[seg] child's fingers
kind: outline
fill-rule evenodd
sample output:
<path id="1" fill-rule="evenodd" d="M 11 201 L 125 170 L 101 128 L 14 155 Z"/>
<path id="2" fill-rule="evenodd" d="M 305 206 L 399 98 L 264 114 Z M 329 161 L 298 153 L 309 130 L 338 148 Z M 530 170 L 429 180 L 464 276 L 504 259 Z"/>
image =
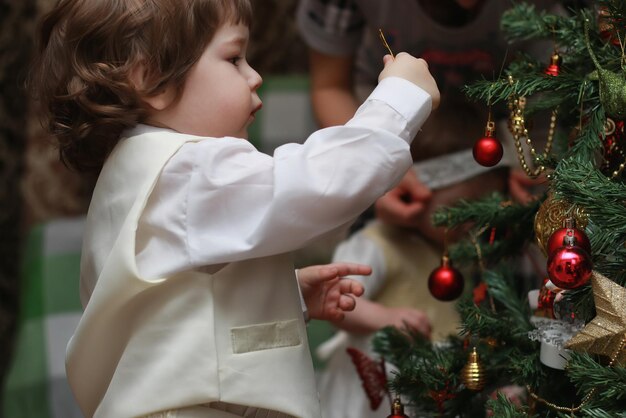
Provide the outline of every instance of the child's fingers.
<path id="1" fill-rule="evenodd" d="M 371 274 L 372 270 L 370 266 L 356 263 L 348 263 L 341 262 L 320 266 L 310 266 L 298 270 L 298 277 L 304 284 L 315 285 L 324 282 L 329 282 L 333 280 L 352 275 L 367 275 Z"/>
<path id="2" fill-rule="evenodd" d="M 353 311 L 356 305 L 356 301 L 352 296 L 344 294 L 342 294 L 339 299 L 338 306 L 342 311 Z"/>
<path id="3" fill-rule="evenodd" d="M 339 276 L 342 277 L 352 275 L 370 275 L 372 271 L 371 266 L 367 265 L 355 263 L 340 262 L 330 264 L 329 267 L 335 268 Z"/>
<path id="4" fill-rule="evenodd" d="M 350 279 L 344 279 L 339 282 L 340 290 L 340 294 L 352 294 L 356 296 L 361 296 L 364 292 L 364 288 L 363 284 L 358 281 Z"/>
<path id="5" fill-rule="evenodd" d="M 431 334 L 431 328 L 429 324 L 420 323 L 416 323 L 412 325 L 407 322 L 405 322 L 405 328 L 415 331 L 416 331 L 421 334 L 426 338 L 430 338 Z"/>
<path id="6" fill-rule="evenodd" d="M 303 268 L 298 270 L 298 279 L 304 283 L 310 285 L 315 285 L 338 277 L 339 273 L 338 269 L 329 265 L 325 266 L 311 266 Z"/>
<path id="7" fill-rule="evenodd" d="M 323 267 L 319 269 L 319 273 L 317 279 L 320 281 L 330 280 L 335 278 L 339 276 L 340 274 L 339 269 L 331 265 L 328 265 Z"/>
<path id="8" fill-rule="evenodd" d="M 413 330 L 417 331 L 425 336 L 429 338 L 431 334 L 432 329 L 429 318 L 421 311 L 413 311 L 404 317 L 403 321 L 406 327 Z"/>

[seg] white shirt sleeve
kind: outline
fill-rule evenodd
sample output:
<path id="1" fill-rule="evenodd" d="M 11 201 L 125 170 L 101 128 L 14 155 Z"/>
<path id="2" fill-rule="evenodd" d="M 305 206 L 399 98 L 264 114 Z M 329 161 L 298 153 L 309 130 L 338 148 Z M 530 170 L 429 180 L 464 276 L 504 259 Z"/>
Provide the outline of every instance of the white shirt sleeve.
<path id="1" fill-rule="evenodd" d="M 351 120 L 344 126 L 325 128 L 314 133 L 302 144 L 286 144 L 276 149 L 273 157 L 259 152 L 246 140 L 235 138 L 213 138 L 185 144 L 165 166 L 140 218 L 137 234 L 137 264 L 143 275 L 155 277 L 200 267 L 289 252 L 302 247 L 323 234 L 352 220 L 401 179 L 411 164 L 409 145 L 430 112 L 431 98 L 426 92 L 406 80 L 392 77 L 384 79 Z"/>

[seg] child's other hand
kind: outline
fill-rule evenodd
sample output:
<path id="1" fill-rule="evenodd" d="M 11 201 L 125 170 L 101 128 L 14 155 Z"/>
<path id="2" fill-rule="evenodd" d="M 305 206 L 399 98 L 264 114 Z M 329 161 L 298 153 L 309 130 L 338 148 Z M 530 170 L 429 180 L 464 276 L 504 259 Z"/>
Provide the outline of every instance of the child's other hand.
<path id="1" fill-rule="evenodd" d="M 379 82 L 385 78 L 394 76 L 403 78 L 415 84 L 429 94 L 432 99 L 432 110 L 436 109 L 439 105 L 440 101 L 440 93 L 436 83 L 429 71 L 427 62 L 420 58 L 416 58 L 405 52 L 401 52 L 393 58 L 391 55 L 385 55 L 383 59 L 384 64 L 384 68 L 379 76 Z"/>
<path id="2" fill-rule="evenodd" d="M 323 320 L 336 321 L 343 319 L 345 311 L 352 311 L 355 306 L 355 297 L 361 296 L 365 290 L 360 282 L 344 277 L 351 275 L 371 275 L 371 267 L 364 265 L 352 263 L 331 263 L 333 264 L 310 266 L 299 269 L 297 274 L 302 294 L 306 304 L 310 318 Z"/>
<path id="3" fill-rule="evenodd" d="M 393 308 L 387 308 L 387 320 L 388 324 L 402 330 L 413 331 L 417 331 L 425 337 L 430 339 L 432 329 L 430 321 L 428 317 L 424 311 L 411 308 L 399 307 Z"/>

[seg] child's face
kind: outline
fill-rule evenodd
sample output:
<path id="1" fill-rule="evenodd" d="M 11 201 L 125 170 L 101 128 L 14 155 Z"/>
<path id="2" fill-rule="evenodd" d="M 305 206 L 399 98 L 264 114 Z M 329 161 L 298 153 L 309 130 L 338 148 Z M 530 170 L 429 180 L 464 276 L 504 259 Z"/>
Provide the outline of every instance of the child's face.
<path id="1" fill-rule="evenodd" d="M 230 136 L 248 138 L 247 128 L 254 120 L 254 115 L 261 107 L 262 103 L 257 94 L 257 90 L 262 83 L 261 77 L 248 63 L 245 59 L 249 36 L 249 30 L 245 25 L 224 24 L 218 30 L 198 61 L 190 70 L 179 99 L 151 113 L 149 120 L 156 124 L 170 128 L 182 133 L 204 136 L 219 137 Z"/>

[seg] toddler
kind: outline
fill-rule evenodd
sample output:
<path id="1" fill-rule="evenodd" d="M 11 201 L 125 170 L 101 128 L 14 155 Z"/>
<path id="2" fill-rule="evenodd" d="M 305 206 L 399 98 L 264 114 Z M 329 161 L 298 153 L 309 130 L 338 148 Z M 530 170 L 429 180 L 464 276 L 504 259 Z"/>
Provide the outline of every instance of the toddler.
<path id="1" fill-rule="evenodd" d="M 86 417 L 220 417 L 253 416 L 319 418 L 320 414 L 302 307 L 313 318 L 337 320 L 354 307 L 354 297 L 362 293 L 361 284 L 340 277 L 370 273 L 367 266 L 345 263 L 308 267 L 295 273 L 290 254 L 320 236 L 348 223 L 397 182 L 411 164 L 410 143 L 440 97 L 424 61 L 404 53 L 385 57 L 379 86 L 346 125 L 314 132 L 303 144 L 288 144 L 275 150 L 273 157 L 259 152 L 247 140 L 247 130 L 262 106 L 257 91 L 263 80 L 245 60 L 252 14 L 249 0 L 61 0 L 41 22 L 39 57 L 31 80 L 34 93 L 44 106 L 50 131 L 57 137 L 62 160 L 75 169 L 100 172 L 88 212 L 82 252 L 80 294 L 85 311 L 67 348 L 67 379 Z"/>

